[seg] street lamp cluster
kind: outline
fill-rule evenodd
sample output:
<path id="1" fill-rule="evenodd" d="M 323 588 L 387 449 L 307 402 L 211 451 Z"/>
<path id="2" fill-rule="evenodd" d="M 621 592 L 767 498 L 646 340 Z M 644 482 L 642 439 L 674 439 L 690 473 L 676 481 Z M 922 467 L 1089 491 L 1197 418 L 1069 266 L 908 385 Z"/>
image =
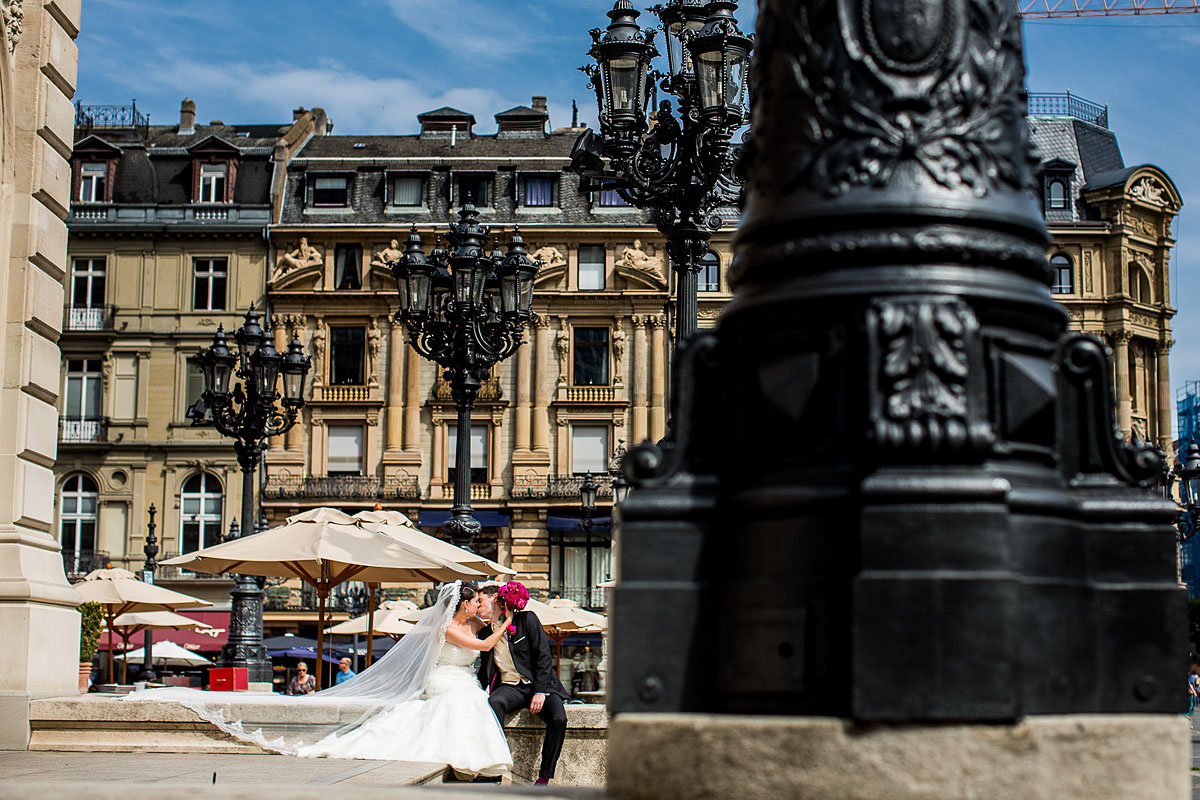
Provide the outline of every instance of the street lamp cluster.
<path id="1" fill-rule="evenodd" d="M 519 231 L 515 229 L 505 252 L 495 241 L 490 255 L 485 251 L 491 228 L 480 224 L 477 209 L 469 201 L 459 212 L 459 221 L 450 225 L 446 237 L 450 249 L 443 249 L 438 242 L 428 256 L 414 225 L 402 256 L 391 265 L 400 296 L 400 318 L 408 330 L 409 343 L 419 354 L 443 367 L 456 405 L 458 427 L 454 497 L 451 516 L 442 527 L 443 535 L 467 550 L 481 529 L 470 505 L 470 431 L 471 415 L 480 387 L 494 365 L 515 353 L 522 343 L 525 329 L 534 316 L 531 309 L 534 280 L 540 265 L 530 259 Z"/>
<path id="2" fill-rule="evenodd" d="M 597 63 L 582 67 L 597 95 L 600 134 L 589 129 L 579 136 L 572 153 L 571 169 L 581 175 L 582 190 L 615 189 L 633 206 L 655 210 L 657 226 L 667 239 L 667 250 L 678 279 L 677 341 L 684 344 L 696 330 L 698 273 L 716 258 L 707 245 L 712 231 L 721 225 L 714 209 L 736 202 L 741 193 L 740 180 L 733 172 L 739 149 L 731 144 L 732 135 L 747 123 L 746 80 L 754 40 L 740 31 L 734 16 L 738 4 L 732 0 L 674 0 L 653 8 L 665 33 L 669 73 L 652 72 L 651 63 L 659 54 L 654 44 L 655 29 L 642 29 L 636 21 L 640 14 L 629 0 L 618 0 L 608 15 L 611 21 L 606 31 L 591 30 L 594 42 L 589 54 Z M 668 100 L 657 103 L 657 88 L 677 98 L 678 118 Z"/>
<path id="3" fill-rule="evenodd" d="M 1165 498 L 1171 499 L 1171 487 L 1175 480 L 1179 479 L 1179 501 L 1183 508 L 1176 523 L 1179 534 L 1180 542 L 1190 540 L 1200 529 L 1200 445 L 1193 441 L 1187 445 L 1182 460 L 1176 463 L 1173 471 L 1168 471 L 1165 457 L 1163 461 L 1164 467 L 1162 484 Z"/>
<path id="4" fill-rule="evenodd" d="M 235 440 L 235 450 L 243 475 L 241 521 L 240 530 L 248 534 L 254 530 L 254 477 L 267 437 L 283 434 L 296 423 L 299 410 L 304 404 L 304 390 L 311 363 L 298 338 L 293 338 L 286 354 L 277 353 L 270 331 L 262 329 L 257 311 L 252 304 L 242 325 L 233 335 L 237 346 L 237 353 L 230 351 L 223 326 L 218 326 L 211 347 L 198 354 L 205 385 L 202 400 L 217 430 Z M 271 665 L 262 645 L 262 586 L 252 576 L 238 575 L 232 591 L 229 633 L 222 660 L 225 665 L 248 668 L 250 681 L 271 682 Z M 190 414 L 196 424 L 204 420 L 204 413 Z M 282 397 L 277 389 L 282 382 Z"/>

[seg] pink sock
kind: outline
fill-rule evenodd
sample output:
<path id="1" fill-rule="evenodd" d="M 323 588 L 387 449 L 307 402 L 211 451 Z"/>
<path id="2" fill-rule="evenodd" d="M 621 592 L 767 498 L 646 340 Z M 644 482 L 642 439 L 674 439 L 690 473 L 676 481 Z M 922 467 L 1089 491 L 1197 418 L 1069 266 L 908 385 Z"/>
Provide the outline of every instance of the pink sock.
<path id="1" fill-rule="evenodd" d="M 535 780 L 535 785 L 547 785 L 550 779 L 546 777 L 538 777 L 536 781 Z"/>

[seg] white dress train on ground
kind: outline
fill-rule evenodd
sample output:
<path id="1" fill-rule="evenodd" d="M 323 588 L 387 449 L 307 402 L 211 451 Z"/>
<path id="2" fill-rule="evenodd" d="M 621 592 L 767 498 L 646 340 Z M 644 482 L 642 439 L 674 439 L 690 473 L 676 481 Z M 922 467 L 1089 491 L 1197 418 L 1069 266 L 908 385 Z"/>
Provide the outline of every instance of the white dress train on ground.
<path id="1" fill-rule="evenodd" d="M 323 757 L 395 760 L 447 763 L 458 773 L 468 775 L 498 776 L 508 773 L 512 766 L 512 759 L 505 735 L 488 703 L 488 697 L 480 685 L 474 668 L 479 653 L 446 642 L 441 648 L 436 665 L 428 675 L 423 698 L 399 703 L 373 716 L 352 730 L 333 734 L 314 744 L 300 747 L 296 754 L 305 757 Z"/>

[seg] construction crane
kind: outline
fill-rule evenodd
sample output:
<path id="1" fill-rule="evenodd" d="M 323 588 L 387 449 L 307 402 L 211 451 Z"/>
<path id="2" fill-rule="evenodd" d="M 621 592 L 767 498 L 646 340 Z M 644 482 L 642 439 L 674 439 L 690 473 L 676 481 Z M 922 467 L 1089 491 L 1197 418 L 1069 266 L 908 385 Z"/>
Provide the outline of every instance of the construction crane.
<path id="1" fill-rule="evenodd" d="M 1200 13 L 1200 0 L 1018 0 L 1018 9 L 1020 17 L 1027 20 L 1072 17 L 1128 16 L 1176 14 L 1187 13 Z"/>

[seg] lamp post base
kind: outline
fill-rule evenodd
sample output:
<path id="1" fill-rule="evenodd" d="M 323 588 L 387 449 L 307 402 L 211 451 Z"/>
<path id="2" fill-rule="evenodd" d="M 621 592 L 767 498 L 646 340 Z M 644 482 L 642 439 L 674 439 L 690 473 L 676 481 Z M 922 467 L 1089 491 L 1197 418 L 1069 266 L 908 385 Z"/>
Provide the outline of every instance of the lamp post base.
<path id="1" fill-rule="evenodd" d="M 220 662 L 224 667 L 247 668 L 250 683 L 270 683 L 273 678 L 273 668 L 263 643 L 262 617 L 263 605 L 263 593 L 256 580 L 251 576 L 238 575 L 236 585 L 231 591 L 230 631 L 227 644 L 223 647 Z"/>
<path id="2" fill-rule="evenodd" d="M 829 717 L 784 717 L 695 714 L 632 714 L 617 715 L 609 735 L 608 791 L 621 800 L 659 800 L 743 797 L 797 797 L 836 800 L 949 800 L 978 797 L 1053 800 L 1068 797 L 1087 797 L 1091 800 L 1185 800 L 1190 797 L 1191 736 L 1188 720 L 1181 715 L 1136 715 L 1132 714 L 1031 716 L 1012 724 L 901 724 L 857 726 L 853 721 Z"/>

